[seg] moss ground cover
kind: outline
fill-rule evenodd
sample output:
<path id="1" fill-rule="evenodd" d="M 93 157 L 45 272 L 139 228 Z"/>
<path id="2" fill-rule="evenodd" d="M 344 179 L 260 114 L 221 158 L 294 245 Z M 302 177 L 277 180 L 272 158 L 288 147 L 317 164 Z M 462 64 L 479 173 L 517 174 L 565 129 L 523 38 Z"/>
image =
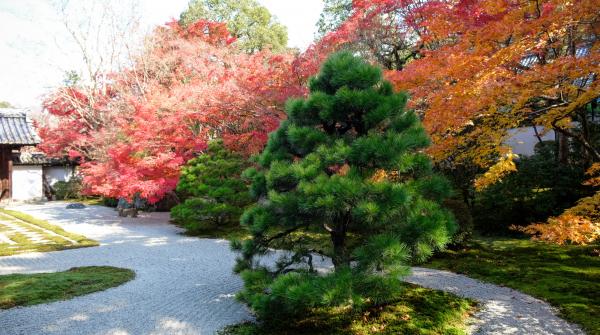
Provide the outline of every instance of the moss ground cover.
<path id="1" fill-rule="evenodd" d="M 344 309 L 319 309 L 301 319 L 291 320 L 284 325 L 265 325 L 248 322 L 228 327 L 222 330 L 219 335 L 294 335 L 298 334 L 329 335 L 406 334 L 420 334 L 424 335 L 445 334 L 465 334 L 465 323 L 468 317 L 476 308 L 474 302 L 445 292 L 431 290 L 416 286 L 407 284 L 402 295 L 395 298 L 389 304 L 370 308 L 360 314 L 352 313 Z"/>
<path id="2" fill-rule="evenodd" d="M 106 266 L 92 266 L 86 267 L 73 268 L 63 272 L 30 274 L 13 274 L 0 276 L 0 309 L 6 309 L 18 306 L 26 306 L 68 299 L 78 296 L 103 290 L 120 285 L 134 278 L 136 274 L 131 270 Z"/>
<path id="3" fill-rule="evenodd" d="M 34 251 L 41 252 L 53 251 L 84 247 L 97 246 L 98 242 L 92 240 L 81 235 L 70 233 L 57 226 L 51 224 L 44 220 L 41 220 L 20 212 L 11 210 L 0 209 L 0 234 L 2 235 L 0 239 L 0 256 L 7 256 L 21 253 Z"/>

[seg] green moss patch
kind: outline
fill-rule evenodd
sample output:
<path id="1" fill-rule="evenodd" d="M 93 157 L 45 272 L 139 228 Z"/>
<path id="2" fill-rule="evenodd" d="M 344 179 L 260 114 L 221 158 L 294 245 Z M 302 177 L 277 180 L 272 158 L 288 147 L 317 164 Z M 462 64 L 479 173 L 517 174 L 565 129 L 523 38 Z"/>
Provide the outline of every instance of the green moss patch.
<path id="1" fill-rule="evenodd" d="M 68 299 L 118 286 L 135 278 L 135 273 L 131 270 L 106 266 L 75 267 L 64 272 L 29 274 L 13 274 L 0 276 L 0 309 L 6 309 L 18 306 L 26 306 Z"/>
<path id="2" fill-rule="evenodd" d="M 319 309 L 301 319 L 291 320 L 281 325 L 267 325 L 248 322 L 227 327 L 219 332 L 220 335 L 294 335 L 298 334 L 331 335 L 404 334 L 429 335 L 440 334 L 466 334 L 465 322 L 476 307 L 474 301 L 443 292 L 407 284 L 402 294 L 385 305 L 372 307 L 361 313 L 356 313 L 343 309 Z"/>
<path id="3" fill-rule="evenodd" d="M 94 246 L 98 246 L 99 243 L 84 236 L 76 234 L 70 233 L 57 226 L 51 224 L 44 220 L 38 219 L 26 214 L 17 211 L 2 209 L 0 207 L 0 221 L 8 222 L 13 225 L 17 225 L 23 229 L 36 234 L 42 237 L 45 241 L 36 241 L 24 234 L 19 232 L 13 232 L 0 222 L 0 232 L 14 243 L 12 244 L 0 242 L 0 256 L 6 256 L 29 252 L 44 252 Z"/>

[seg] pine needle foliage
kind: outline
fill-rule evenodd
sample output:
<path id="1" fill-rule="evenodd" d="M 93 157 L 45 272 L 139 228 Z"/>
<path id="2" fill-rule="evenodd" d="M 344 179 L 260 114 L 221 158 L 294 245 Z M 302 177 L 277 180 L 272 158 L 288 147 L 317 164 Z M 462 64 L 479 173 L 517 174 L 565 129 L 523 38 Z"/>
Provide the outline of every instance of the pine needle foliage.
<path id="1" fill-rule="evenodd" d="M 204 230 L 218 228 L 224 225 L 238 224 L 239 218 L 245 208 L 251 201 L 248 186 L 241 176 L 242 171 L 247 167 L 247 160 L 240 155 L 225 148 L 221 140 L 216 140 L 209 143 L 206 152 L 191 160 L 187 164 L 182 170 L 177 189 L 180 198 L 185 199 L 182 203 L 174 207 L 171 211 L 171 216 L 174 221 L 183 226 L 192 234 L 200 233 Z"/>
<path id="2" fill-rule="evenodd" d="M 252 233 L 252 239 L 231 244 L 240 254 L 236 267 L 246 285 L 239 295 L 264 321 L 285 320 L 288 316 L 301 314 L 315 308 L 326 307 L 359 309 L 370 305 L 382 303 L 402 290 L 401 277 L 408 272 L 407 262 L 426 259 L 434 250 L 443 248 L 449 241 L 456 228 L 452 215 L 439 204 L 450 194 L 449 182 L 433 173 L 431 162 L 422 151 L 430 142 L 417 116 L 405 108 L 408 96 L 404 93 L 394 93 L 391 84 L 382 79 L 382 70 L 347 52 L 330 55 L 317 76 L 309 81 L 310 94 L 308 98 L 289 101 L 286 109 L 288 117 L 270 137 L 267 146 L 258 159 L 259 167 L 247 170 L 245 175 L 253 180 L 252 192 L 259 202 L 244 212 L 241 222 Z M 329 235 L 330 240 L 329 250 L 317 250 L 304 237 L 316 233 Z M 319 271 L 318 254 L 330 255 L 335 269 L 328 272 Z M 276 266 L 269 265 L 274 256 Z M 287 252 L 274 252 L 283 248 Z"/>

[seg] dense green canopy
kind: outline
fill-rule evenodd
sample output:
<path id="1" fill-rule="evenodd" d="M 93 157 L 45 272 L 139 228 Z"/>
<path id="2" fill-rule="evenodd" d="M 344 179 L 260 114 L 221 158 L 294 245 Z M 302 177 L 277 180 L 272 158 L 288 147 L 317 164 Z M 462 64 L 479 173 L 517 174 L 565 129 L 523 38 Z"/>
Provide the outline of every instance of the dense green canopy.
<path id="1" fill-rule="evenodd" d="M 267 9 L 254 0 L 192 0 L 189 5 L 188 9 L 181 14 L 180 18 L 180 22 L 185 25 L 201 19 L 219 22 L 226 22 L 229 30 L 238 40 L 239 47 L 249 53 L 253 53 L 261 50 L 266 47 L 270 47 L 273 51 L 278 52 L 286 49 L 288 40 L 287 28 L 276 20 Z"/>
<path id="2" fill-rule="evenodd" d="M 318 37 L 322 37 L 326 34 L 335 30 L 349 17 L 352 12 L 352 0 L 323 0 L 324 5 L 317 24 Z"/>
<path id="3" fill-rule="evenodd" d="M 347 52 L 331 55 L 317 76 L 310 80 L 310 97 L 291 101 L 287 105 L 288 119 L 271 135 L 266 148 L 258 159 L 260 167 L 246 172 L 253 180 L 252 192 L 260 202 L 243 214 L 242 223 L 252 232 L 252 239 L 233 245 L 241 254 L 237 267 L 246 283 L 246 289 L 239 295 L 259 313 L 270 311 L 269 318 L 298 312 L 305 308 L 351 304 L 358 306 L 367 301 L 381 301 L 400 284 L 400 276 L 406 272 L 405 262 L 410 259 L 423 259 L 448 242 L 455 229 L 454 219 L 439 204 L 450 192 L 449 184 L 441 177 L 434 174 L 429 158 L 420 151 L 430 143 L 416 114 L 405 109 L 407 95 L 394 93 L 390 84 L 382 79 L 382 71 Z M 330 255 L 336 270 L 332 273 L 320 276 L 315 273 L 313 261 L 317 253 Z M 259 259 L 276 248 L 285 248 L 291 252 L 281 254 L 275 268 L 261 266 Z M 309 237 L 316 234 L 329 236 L 330 242 L 327 250 L 316 250 Z"/>
<path id="4" fill-rule="evenodd" d="M 191 160 L 183 167 L 177 189 L 177 193 L 183 201 L 171 210 L 172 219 L 177 223 L 185 227 L 192 234 L 199 233 L 207 229 L 217 229 L 224 225 L 238 224 L 239 217 L 245 207 L 252 201 L 248 191 L 248 187 L 239 176 L 247 165 L 244 157 L 225 148 L 221 140 L 216 140 L 209 143 L 207 150 L 202 154 Z"/>

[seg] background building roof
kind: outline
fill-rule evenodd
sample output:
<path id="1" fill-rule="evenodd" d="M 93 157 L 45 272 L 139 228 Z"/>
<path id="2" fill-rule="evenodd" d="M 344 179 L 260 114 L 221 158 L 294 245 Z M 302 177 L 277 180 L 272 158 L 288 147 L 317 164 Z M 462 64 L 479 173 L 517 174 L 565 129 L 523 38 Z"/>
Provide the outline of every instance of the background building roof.
<path id="1" fill-rule="evenodd" d="M 2 108 L 0 111 L 0 145 L 14 145 L 18 146 L 25 145 L 35 145 L 40 143 L 40 139 L 26 113 L 18 109 Z"/>
<path id="2" fill-rule="evenodd" d="M 46 156 L 44 153 L 38 152 L 24 151 L 19 152 L 13 152 L 12 157 L 14 165 L 33 165 L 56 166 L 74 166 L 79 163 L 70 160 L 65 157 L 59 158 Z"/>

